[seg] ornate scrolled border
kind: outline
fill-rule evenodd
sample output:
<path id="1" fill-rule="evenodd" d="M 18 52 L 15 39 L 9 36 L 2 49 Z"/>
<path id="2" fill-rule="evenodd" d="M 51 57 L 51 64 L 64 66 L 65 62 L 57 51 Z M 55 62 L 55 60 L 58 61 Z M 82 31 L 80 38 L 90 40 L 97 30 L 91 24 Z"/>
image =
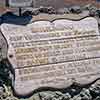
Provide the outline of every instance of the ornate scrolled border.
<path id="1" fill-rule="evenodd" d="M 49 90 L 49 91 L 61 91 L 61 92 L 64 92 L 69 90 L 71 86 L 75 86 L 81 88 L 90 86 L 91 84 L 94 84 L 97 80 L 100 80 L 100 78 L 95 79 L 94 81 L 88 84 L 85 84 L 83 85 L 75 82 L 73 82 L 73 84 L 65 88 L 40 87 L 40 88 L 34 90 L 26 95 L 21 95 L 16 92 L 16 90 L 14 88 L 13 85 L 11 86 L 14 96 L 16 96 L 17 98 L 27 98 L 33 95 L 33 94 L 38 93 L 38 92 L 47 91 Z M 45 20 L 44 18 L 43 20 L 36 20 L 31 22 L 30 24 L 34 23 L 34 22 L 37 22 L 37 21 L 48 21 L 52 23 L 53 21 L 55 21 L 55 20 L 60 20 L 60 19 L 70 20 L 70 21 L 79 21 L 85 19 L 85 18 L 89 18 L 89 16 L 87 16 L 79 19 L 70 19 L 70 18 L 63 18 L 61 17 L 61 18 L 58 18 L 56 19 L 56 18 L 50 21 L 50 20 Z M 4 37 L 3 33 L 0 31 L 1 34 L 1 33 L 7 44 L 7 48 L 8 48 L 8 44 L 6 38 Z M 8 61 L 8 64 L 10 64 L 11 69 L 12 67 L 9 61 L 8 58 L 6 59 Z M 15 73 L 13 73 L 14 74 L 14 77 L 15 77 Z M 7 51 L 8 51 L 8 50 Z M 15 78 L 14 78 L 15 79 Z M 13 80 L 14 81 L 14 80 Z"/>

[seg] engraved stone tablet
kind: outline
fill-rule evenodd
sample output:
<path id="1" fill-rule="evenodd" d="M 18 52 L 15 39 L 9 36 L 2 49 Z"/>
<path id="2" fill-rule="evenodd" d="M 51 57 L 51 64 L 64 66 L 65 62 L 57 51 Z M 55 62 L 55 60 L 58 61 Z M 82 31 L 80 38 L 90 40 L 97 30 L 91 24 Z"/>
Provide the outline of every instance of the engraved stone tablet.
<path id="1" fill-rule="evenodd" d="M 9 6 L 16 7 L 26 7 L 31 6 L 32 2 L 32 0 L 9 0 Z"/>
<path id="2" fill-rule="evenodd" d="M 89 17 L 90 18 L 86 18 L 79 21 L 72 21 L 65 19 L 58 19 L 52 22 L 52 23 L 48 21 L 37 21 L 33 23 L 26 26 L 22 26 L 10 24 L 2 24 L 1 26 L 1 30 L 8 43 L 8 52 L 7 56 L 10 62 L 15 70 L 15 81 L 14 88 L 17 94 L 24 95 L 26 95 L 38 88 L 43 87 L 65 88 L 66 87 L 70 85 L 74 82 L 76 82 L 82 84 L 87 84 L 95 80 L 95 79 L 100 77 L 100 38 L 98 30 L 98 25 L 96 19 Z"/>

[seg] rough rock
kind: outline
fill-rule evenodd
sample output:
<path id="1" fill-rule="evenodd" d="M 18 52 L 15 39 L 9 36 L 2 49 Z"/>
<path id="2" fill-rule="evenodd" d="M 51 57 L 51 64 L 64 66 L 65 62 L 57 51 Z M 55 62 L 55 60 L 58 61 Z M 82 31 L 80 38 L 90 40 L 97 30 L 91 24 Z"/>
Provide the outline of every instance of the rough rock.
<path id="1" fill-rule="evenodd" d="M 69 8 L 69 9 L 71 13 L 75 13 L 78 14 L 82 12 L 82 10 L 80 6 L 73 6 Z"/>
<path id="2" fill-rule="evenodd" d="M 68 8 L 60 8 L 59 10 L 58 8 L 57 14 L 69 14 L 70 12 Z"/>
<path id="3" fill-rule="evenodd" d="M 91 85 L 89 89 L 93 97 L 95 97 L 100 96 L 100 80 L 99 80 L 96 82 L 92 85 Z"/>
<path id="4" fill-rule="evenodd" d="M 100 96 L 98 96 L 93 100 L 100 100 Z"/>
<path id="5" fill-rule="evenodd" d="M 0 62 L 3 58 L 4 60 L 7 56 L 7 45 L 6 41 L 1 32 L 0 33 Z"/>
<path id="6" fill-rule="evenodd" d="M 42 13 L 55 14 L 56 12 L 56 10 L 52 7 L 46 7 L 40 6 L 39 10 L 41 14 Z"/>
<path id="7" fill-rule="evenodd" d="M 72 100 L 92 100 L 92 97 L 89 90 L 84 88 L 83 89 L 78 95 L 74 96 Z"/>
<path id="8" fill-rule="evenodd" d="M 40 13 L 39 8 L 33 8 L 32 7 L 24 9 L 23 14 L 21 15 L 25 16 L 36 15 L 38 15 Z"/>
<path id="9" fill-rule="evenodd" d="M 97 9 L 96 11 L 96 15 L 100 17 L 100 9 Z"/>
<path id="10" fill-rule="evenodd" d="M 89 10 L 94 7 L 92 4 L 88 4 L 84 6 L 83 9 L 84 10 Z"/>

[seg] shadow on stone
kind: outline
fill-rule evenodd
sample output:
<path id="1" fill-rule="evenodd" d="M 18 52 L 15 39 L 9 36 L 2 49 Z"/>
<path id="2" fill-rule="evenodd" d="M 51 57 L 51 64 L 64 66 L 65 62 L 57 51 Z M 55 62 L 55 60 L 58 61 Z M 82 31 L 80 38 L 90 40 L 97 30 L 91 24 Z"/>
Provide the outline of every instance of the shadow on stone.
<path id="1" fill-rule="evenodd" d="M 17 24 L 20 25 L 25 25 L 29 23 L 31 21 L 32 17 L 33 16 L 26 16 L 28 15 L 24 16 L 26 15 L 22 16 L 18 16 L 14 14 L 11 12 L 7 12 L 1 16 L 2 19 L 2 23 Z"/>

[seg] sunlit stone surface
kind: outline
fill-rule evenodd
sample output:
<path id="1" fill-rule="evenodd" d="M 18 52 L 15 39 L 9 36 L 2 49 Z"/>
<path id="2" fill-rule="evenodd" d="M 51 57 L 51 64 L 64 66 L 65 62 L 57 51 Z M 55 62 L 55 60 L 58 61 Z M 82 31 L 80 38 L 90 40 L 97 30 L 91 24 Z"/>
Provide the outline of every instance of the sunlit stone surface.
<path id="1" fill-rule="evenodd" d="M 41 87 L 46 87 L 63 88 L 68 86 L 75 82 L 82 84 L 86 84 L 91 82 L 100 77 L 100 49 L 99 51 L 100 45 L 100 38 L 98 30 L 98 26 L 97 21 L 93 18 L 89 17 L 79 21 L 72 21 L 65 19 L 61 19 L 53 21 L 52 23 L 48 21 L 37 21 L 33 23 L 26 26 L 15 25 L 11 24 L 2 24 L 1 26 L 1 30 L 8 43 L 8 53 L 7 55 L 10 62 L 15 70 L 15 83 L 14 88 L 17 93 L 21 95 L 25 95 L 36 89 L 40 88 Z"/>

